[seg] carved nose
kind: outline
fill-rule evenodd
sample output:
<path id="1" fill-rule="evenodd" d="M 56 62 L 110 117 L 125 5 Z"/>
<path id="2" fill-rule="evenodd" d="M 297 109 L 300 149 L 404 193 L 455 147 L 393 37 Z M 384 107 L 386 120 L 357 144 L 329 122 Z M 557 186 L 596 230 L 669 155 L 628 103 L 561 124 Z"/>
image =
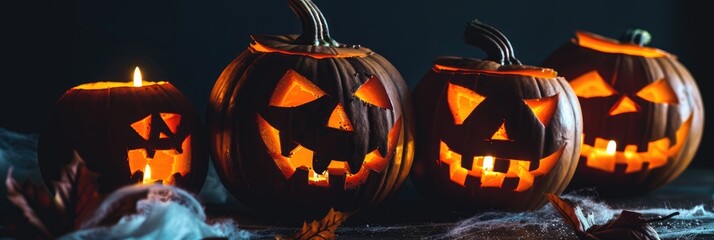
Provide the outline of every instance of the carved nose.
<path id="1" fill-rule="evenodd" d="M 332 112 L 328 120 L 328 122 L 327 126 L 331 128 L 334 128 L 339 130 L 351 132 L 354 131 L 351 123 L 341 104 L 338 104 Z"/>
<path id="2" fill-rule="evenodd" d="M 612 108 L 610 110 L 608 115 L 613 116 L 626 113 L 634 112 L 638 112 L 640 108 L 633 100 L 626 95 L 624 95 L 618 102 L 614 104 Z"/>
<path id="3" fill-rule="evenodd" d="M 506 129 L 505 124 L 505 119 L 504 121 L 497 131 L 496 130 L 492 136 L 491 135 L 491 140 L 509 140 Z"/>

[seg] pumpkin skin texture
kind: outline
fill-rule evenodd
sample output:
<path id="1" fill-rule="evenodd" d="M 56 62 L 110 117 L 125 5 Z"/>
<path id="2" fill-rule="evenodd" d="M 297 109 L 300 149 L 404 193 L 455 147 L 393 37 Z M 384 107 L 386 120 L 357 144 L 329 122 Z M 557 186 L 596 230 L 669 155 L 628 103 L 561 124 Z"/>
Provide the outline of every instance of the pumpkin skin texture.
<path id="1" fill-rule="evenodd" d="M 38 137 L 38 162 L 44 182 L 50 188 L 59 180 L 65 167 L 77 157 L 75 153 L 84 161 L 84 165 L 91 174 L 85 176 L 94 176 L 98 177 L 90 184 L 96 186 L 96 191 L 82 191 L 87 197 L 94 196 L 102 197 L 124 186 L 142 183 L 146 165 L 149 164 L 153 170 L 152 183 L 161 180 L 163 184 L 173 185 L 197 194 L 205 182 L 209 161 L 206 130 L 197 111 L 192 104 L 181 92 L 168 82 L 144 82 L 143 87 L 134 87 L 128 82 L 98 82 L 79 85 L 65 92 L 56 103 L 45 127 Z"/>
<path id="2" fill-rule="evenodd" d="M 520 211 L 540 208 L 548 202 L 545 193 L 560 194 L 568 184 L 577 166 L 581 124 L 581 115 L 577 99 L 565 80 L 551 69 L 523 65 L 515 57 L 509 42 L 498 30 L 474 19 L 467 27 L 465 33 L 466 42 L 482 49 L 489 55 L 487 60 L 461 57 L 441 57 L 436 59 L 434 66 L 415 87 L 413 95 L 417 124 L 416 152 L 411 178 L 418 190 L 435 204 L 463 212 L 472 212 L 489 209 Z"/>
<path id="3" fill-rule="evenodd" d="M 365 47 L 340 44 L 331 38 L 323 16 L 310 0 L 290 0 L 290 7 L 303 21 L 303 35 L 253 36 L 251 45 L 228 65 L 218 78 L 211 93 L 206 120 L 209 124 L 211 152 L 218 173 L 225 187 L 256 217 L 269 222 L 297 221 L 324 216 L 330 208 L 344 212 L 353 212 L 378 204 L 398 190 L 408 176 L 413 156 L 413 132 L 410 93 L 401 75 L 395 67 L 383 57 Z"/>
<path id="4" fill-rule="evenodd" d="M 555 69 L 570 82 L 580 101 L 584 120 L 584 136 L 580 163 L 569 188 L 575 189 L 593 186 L 602 196 L 626 196 L 641 195 L 663 186 L 677 178 L 688 166 L 695 155 L 701 140 L 704 121 L 704 115 L 701 95 L 694 78 L 675 56 L 662 50 L 645 46 L 651 37 L 646 31 L 637 29 L 628 31 L 618 40 L 583 31 L 576 32 L 576 36 L 549 55 L 542 64 Z M 611 150 L 606 149 L 611 144 Z"/>

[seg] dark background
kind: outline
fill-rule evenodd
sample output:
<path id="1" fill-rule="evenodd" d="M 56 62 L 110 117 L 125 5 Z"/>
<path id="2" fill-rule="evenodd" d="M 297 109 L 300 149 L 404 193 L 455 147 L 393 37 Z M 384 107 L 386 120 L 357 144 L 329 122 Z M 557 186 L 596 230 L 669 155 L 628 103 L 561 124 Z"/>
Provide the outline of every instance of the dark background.
<path id="1" fill-rule="evenodd" d="M 134 67 L 139 65 L 146 80 L 168 80 L 183 92 L 202 114 L 205 110 L 212 86 L 224 67 L 248 46 L 250 34 L 288 34 L 302 32 L 299 21 L 289 8 L 286 0 L 239 1 L 135 0 L 109 1 L 66 1 L 31 0 L 4 2 L 0 8 L 1 43 L 0 86 L 0 127 L 23 133 L 38 133 L 54 102 L 68 89 L 79 84 L 97 81 L 130 81 Z M 315 0 L 330 24 L 332 36 L 341 43 L 361 44 L 386 57 L 399 69 L 410 87 L 414 86 L 429 69 L 435 56 L 452 55 L 483 58 L 483 52 L 463 43 L 462 34 L 466 23 L 475 18 L 495 27 L 509 37 L 519 58 L 524 64 L 537 65 L 551 52 L 571 38 L 576 30 L 585 30 L 616 39 L 627 28 L 644 28 L 652 34 L 651 46 L 676 54 L 698 81 L 706 107 L 713 106 L 714 97 L 709 97 L 702 83 L 709 80 L 705 72 L 711 50 L 705 43 L 711 21 L 704 1 L 646 0 L 631 1 L 613 0 L 587 2 L 561 0 L 557 1 L 389 0 Z M 704 138 L 692 166 L 714 168 L 714 162 L 708 159 L 714 137 L 710 132 L 714 123 L 710 121 L 705 124 Z"/>

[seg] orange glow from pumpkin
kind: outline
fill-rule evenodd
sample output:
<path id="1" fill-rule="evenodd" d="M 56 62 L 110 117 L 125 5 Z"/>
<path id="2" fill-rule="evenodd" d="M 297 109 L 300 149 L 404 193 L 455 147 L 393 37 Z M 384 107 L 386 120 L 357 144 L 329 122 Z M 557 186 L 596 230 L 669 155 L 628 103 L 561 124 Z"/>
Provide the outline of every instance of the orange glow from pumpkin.
<path id="1" fill-rule="evenodd" d="M 449 83 L 447 91 L 447 98 L 448 104 L 454 119 L 455 125 L 462 125 L 465 120 L 480 103 L 485 100 L 485 97 L 480 95 L 473 91 L 464 87 L 457 85 Z"/>
<path id="2" fill-rule="evenodd" d="M 638 112 L 640 107 L 630 98 L 625 95 L 610 109 L 609 114 L 611 116 L 619 115 L 620 114 L 634 112 Z"/>
<path id="3" fill-rule="evenodd" d="M 351 123 L 344 110 L 341 104 L 338 104 L 333 111 L 329 117 L 327 126 L 336 129 L 350 132 L 354 130 Z"/>
<path id="4" fill-rule="evenodd" d="M 261 44 L 257 42 L 252 42 L 249 47 L 250 50 L 254 52 L 271 53 L 277 53 L 289 55 L 294 55 L 305 56 L 317 59 L 336 58 L 364 57 L 369 56 L 372 52 L 366 52 L 362 50 L 358 50 L 353 48 L 345 47 L 338 48 L 336 47 L 331 47 L 334 53 L 305 52 L 297 52 L 285 50 L 274 48 Z"/>
<path id="5" fill-rule="evenodd" d="M 524 100 L 524 101 L 540 121 L 544 126 L 548 126 L 556 109 L 558 100 L 558 94 L 553 96 L 544 98 L 534 99 L 528 99 Z"/>
<path id="6" fill-rule="evenodd" d="M 293 70 L 289 69 L 286 72 L 278 83 L 269 103 L 271 106 L 286 107 L 294 107 L 302 105 L 315 100 L 327 94 L 302 75 Z"/>
<path id="7" fill-rule="evenodd" d="M 577 42 L 580 46 L 607 53 L 614 53 L 632 55 L 637 56 L 654 58 L 657 57 L 671 56 L 670 54 L 655 48 L 645 47 L 630 43 L 623 43 L 607 38 L 590 33 L 580 31 L 576 31 Z"/>
<path id="8" fill-rule="evenodd" d="M 656 81 L 649 84 L 636 93 L 636 95 L 642 98 L 651 102 L 658 103 L 677 104 L 678 100 L 676 95 L 674 91 L 668 83 L 664 79 L 660 79 Z"/>
<path id="9" fill-rule="evenodd" d="M 505 126 L 505 122 L 503 123 L 502 123 L 498 130 L 491 136 L 491 140 L 509 140 Z"/>
<path id="10" fill-rule="evenodd" d="M 142 76 L 139 67 L 136 67 L 133 76 L 133 86 L 136 87 L 141 87 L 142 85 Z"/>
<path id="11" fill-rule="evenodd" d="M 484 74 L 507 75 L 515 75 L 528 76 L 538 78 L 557 78 L 557 73 L 555 70 L 547 68 L 526 68 L 520 69 L 498 70 L 489 70 L 477 69 L 461 68 L 436 64 L 433 67 L 434 71 L 439 72 L 443 71 L 452 72 L 459 72 L 467 74 Z"/>
<path id="12" fill-rule="evenodd" d="M 191 136 L 187 136 L 180 145 L 184 153 L 179 153 L 176 149 L 155 150 L 153 158 L 148 157 L 147 150 L 143 148 L 135 149 L 128 149 L 127 155 L 129 166 L 131 172 L 144 171 L 143 183 L 160 181 L 164 184 L 170 185 L 174 184 L 173 174 L 178 173 L 185 176 L 190 172 L 191 164 Z M 130 125 L 139 136 L 147 140 L 150 138 L 152 117 L 151 115 Z M 172 133 L 176 134 L 182 115 L 170 113 L 161 113 L 160 115 L 163 121 Z M 160 133 L 159 138 L 168 138 L 169 136 L 164 133 Z"/>
<path id="13" fill-rule="evenodd" d="M 537 169 L 529 171 L 531 162 L 526 160 L 519 160 L 509 159 L 509 167 L 506 173 L 498 172 L 494 172 L 495 160 L 494 156 L 475 156 L 473 160 L 473 164 L 470 170 L 466 169 L 461 166 L 462 157 L 463 156 L 451 150 L 447 144 L 442 141 L 440 143 L 440 161 L 448 165 L 451 181 L 465 187 L 466 180 L 468 176 L 479 178 L 481 183 L 480 187 L 483 188 L 489 187 L 494 188 L 500 188 L 506 178 L 519 178 L 518 186 L 512 191 L 521 192 L 526 191 L 532 187 L 534 183 L 535 177 L 542 176 L 550 172 L 560 158 L 564 150 L 564 146 L 559 150 L 552 154 L 544 158 L 540 159 L 539 165 Z"/>
<path id="14" fill-rule="evenodd" d="M 258 128 L 262 139 L 271 157 L 280 171 L 282 172 L 286 179 L 290 179 L 298 169 L 303 169 L 308 171 L 308 184 L 323 187 L 328 187 L 331 176 L 337 177 L 345 179 L 345 189 L 356 187 L 364 183 L 367 179 L 371 170 L 380 173 L 385 170 L 395 150 L 399 135 L 401 132 L 401 118 L 398 119 L 390 131 L 387 138 L 388 143 L 387 150 L 388 148 L 387 156 L 382 156 L 377 149 L 365 155 L 363 161 L 361 168 L 355 173 L 351 173 L 348 162 L 343 161 L 331 160 L 326 171 L 319 173 L 315 172 L 312 167 L 313 151 L 303 146 L 299 145 L 290 152 L 290 157 L 286 157 L 281 154 L 281 148 L 279 131 L 270 124 L 258 114 L 257 119 Z"/>
<path id="15" fill-rule="evenodd" d="M 586 166 L 611 173 L 615 172 L 616 165 L 626 165 L 625 173 L 631 173 L 640 171 L 646 169 L 649 170 L 664 166 L 668 162 L 668 158 L 676 156 L 680 151 L 683 146 L 691 127 L 692 121 L 692 115 L 676 132 L 676 144 L 670 146 L 670 142 L 669 138 L 665 137 L 652 141 L 648 142 L 648 151 L 639 153 L 637 145 L 626 145 L 623 151 L 616 151 L 616 143 L 612 140 L 607 140 L 600 138 L 595 138 L 594 146 L 583 143 L 581 149 L 581 156 L 586 158 Z M 647 167 L 645 168 L 645 163 L 647 163 Z"/>
<path id="16" fill-rule="evenodd" d="M 141 87 L 146 86 L 157 85 L 168 84 L 168 82 L 164 81 L 153 82 L 143 81 L 140 70 L 136 66 L 134 73 L 133 80 L 129 82 L 112 82 L 108 81 L 100 82 L 95 82 L 82 84 L 74 87 L 71 89 L 92 90 L 104 90 L 113 88 L 126 87 Z"/>
<path id="17" fill-rule="evenodd" d="M 616 150 L 616 142 L 613 140 L 609 140 L 606 147 L 606 153 L 607 155 L 611 155 L 615 154 Z"/>
<path id="18" fill-rule="evenodd" d="M 573 89 L 577 96 L 585 98 L 600 97 L 605 97 L 610 96 L 617 93 L 601 76 L 595 69 L 578 77 L 570 81 L 569 83 Z"/>
<path id="19" fill-rule="evenodd" d="M 361 86 L 358 89 L 353 95 L 365 102 L 379 107 L 388 109 L 392 109 L 392 105 L 390 100 L 384 87 L 379 79 L 375 77 L 371 77 Z"/>

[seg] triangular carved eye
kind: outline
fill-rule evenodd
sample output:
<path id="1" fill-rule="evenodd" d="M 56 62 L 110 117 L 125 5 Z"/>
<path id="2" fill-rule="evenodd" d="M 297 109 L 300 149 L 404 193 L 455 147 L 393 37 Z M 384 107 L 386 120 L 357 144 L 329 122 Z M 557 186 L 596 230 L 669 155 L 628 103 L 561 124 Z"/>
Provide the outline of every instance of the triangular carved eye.
<path id="1" fill-rule="evenodd" d="M 677 104 L 678 100 L 676 95 L 674 91 L 668 83 L 664 79 L 660 79 L 647 85 L 638 92 L 637 91 L 637 96 L 651 102 L 660 103 Z"/>
<path id="2" fill-rule="evenodd" d="M 325 95 L 325 92 L 323 91 L 313 83 L 300 74 L 293 70 L 289 69 L 286 72 L 278 83 L 275 90 L 272 95 L 270 101 L 270 106 L 285 107 L 296 107 L 313 101 Z"/>
<path id="3" fill-rule="evenodd" d="M 467 88 L 457 85 L 449 83 L 447 91 L 447 98 L 448 104 L 454 119 L 455 125 L 461 125 L 465 120 L 482 101 L 485 100 L 485 97 Z"/>
<path id="4" fill-rule="evenodd" d="M 392 109 L 392 105 L 384 86 L 381 82 L 377 77 L 374 76 L 369 79 L 361 86 L 357 90 L 354 94 L 354 96 L 367 103 L 382 108 L 388 109 Z"/>
<path id="5" fill-rule="evenodd" d="M 152 134 L 157 134 L 153 132 L 158 132 L 158 136 L 160 139 L 171 138 L 177 133 L 178 129 L 181 119 L 181 115 L 173 113 L 161 113 L 157 115 L 159 115 L 161 119 L 155 119 L 156 115 L 150 115 L 138 121 L 131 124 L 131 126 L 143 139 L 148 140 L 150 139 Z"/>
<path id="6" fill-rule="evenodd" d="M 574 79 L 569 82 L 577 96 L 585 98 L 598 97 L 605 97 L 610 96 L 617 93 L 600 75 L 597 71 L 593 70 Z"/>
<path id="7" fill-rule="evenodd" d="M 525 99 L 524 101 L 544 126 L 548 126 L 551 120 L 557 106 L 558 98 L 558 94 L 550 97 L 535 99 Z"/>

